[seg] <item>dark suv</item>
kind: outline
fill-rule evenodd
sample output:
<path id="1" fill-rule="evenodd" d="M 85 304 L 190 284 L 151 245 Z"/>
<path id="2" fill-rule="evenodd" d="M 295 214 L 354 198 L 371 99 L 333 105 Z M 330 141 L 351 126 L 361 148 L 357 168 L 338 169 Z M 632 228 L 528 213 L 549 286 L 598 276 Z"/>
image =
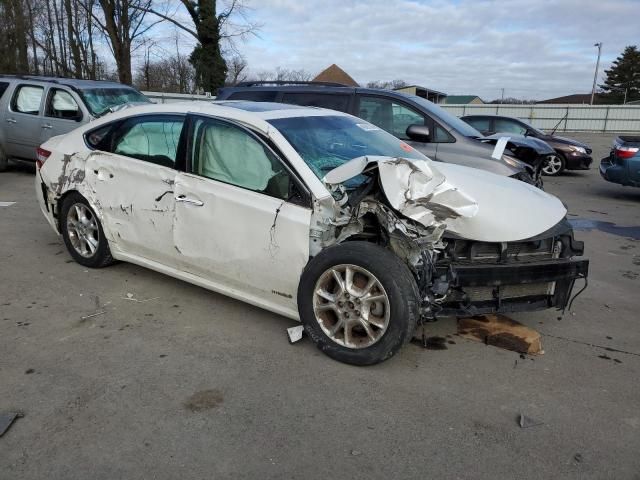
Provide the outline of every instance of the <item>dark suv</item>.
<path id="1" fill-rule="evenodd" d="M 555 132 L 547 134 L 520 119 L 511 117 L 494 115 L 468 115 L 460 118 L 484 134 L 489 135 L 500 133 L 523 135 L 537 138 L 546 142 L 555 150 L 555 154 L 546 161 L 542 169 L 543 174 L 552 176 L 561 174 L 564 170 L 588 170 L 593 160 L 591 156 L 592 149 L 587 145 L 572 139 L 554 135 Z"/>
<path id="2" fill-rule="evenodd" d="M 499 138 L 484 138 L 480 132 L 438 106 L 423 98 L 390 90 L 348 87 L 337 84 L 314 82 L 303 84 L 292 84 L 285 82 L 246 82 L 234 87 L 223 88 L 218 92 L 217 100 L 246 100 L 262 102 L 275 102 L 332 109 L 357 116 L 405 141 L 432 160 L 478 168 L 501 175 L 513 177 L 540 186 L 539 172 L 542 165 L 541 150 L 548 149 L 544 155 L 554 152 L 544 142 L 523 138 L 510 142 L 505 150 L 500 146 L 496 147 Z"/>

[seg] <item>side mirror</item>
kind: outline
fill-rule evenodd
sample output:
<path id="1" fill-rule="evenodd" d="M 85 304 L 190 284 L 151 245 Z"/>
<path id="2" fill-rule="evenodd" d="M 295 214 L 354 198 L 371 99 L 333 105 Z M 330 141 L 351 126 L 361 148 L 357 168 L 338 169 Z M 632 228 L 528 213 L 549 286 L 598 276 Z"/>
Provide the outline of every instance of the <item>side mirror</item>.
<path id="1" fill-rule="evenodd" d="M 408 126 L 406 130 L 406 135 L 412 140 L 420 142 L 430 142 L 430 131 L 428 127 L 424 125 L 414 124 Z"/>

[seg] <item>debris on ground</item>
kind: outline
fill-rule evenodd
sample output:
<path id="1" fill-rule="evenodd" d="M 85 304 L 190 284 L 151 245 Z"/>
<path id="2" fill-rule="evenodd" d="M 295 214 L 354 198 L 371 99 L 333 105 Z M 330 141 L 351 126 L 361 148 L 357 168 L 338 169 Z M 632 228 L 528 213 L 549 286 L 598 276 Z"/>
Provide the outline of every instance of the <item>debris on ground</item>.
<path id="1" fill-rule="evenodd" d="M 8 412 L 6 413 L 0 413 L 0 438 L 4 435 L 11 426 L 16 419 L 24 417 L 24 414 L 20 412 Z"/>
<path id="2" fill-rule="evenodd" d="M 158 299 L 160 298 L 159 296 L 142 300 L 135 298 L 134 294 L 130 293 L 126 293 L 126 297 L 121 297 L 125 300 L 133 301 L 135 302 L 142 303 Z"/>
<path id="3" fill-rule="evenodd" d="M 448 348 L 446 345 L 447 339 L 443 337 L 437 336 L 426 337 L 423 333 L 421 336 L 417 335 L 412 339 L 412 343 L 419 345 L 424 348 L 430 350 L 447 350 Z M 456 343 L 451 341 L 448 343 Z"/>
<path id="4" fill-rule="evenodd" d="M 292 344 L 301 340 L 303 336 L 304 330 L 304 326 L 300 325 L 292 327 L 288 328 L 287 327 L 287 332 L 290 344 L 291 343 Z"/>
<path id="5" fill-rule="evenodd" d="M 520 414 L 518 419 L 518 423 L 521 428 L 526 428 L 543 425 L 544 423 L 526 416 L 524 414 Z"/>
<path id="6" fill-rule="evenodd" d="M 463 337 L 508 350 L 529 354 L 543 354 L 540 334 L 536 330 L 525 326 L 508 317 L 499 315 L 482 315 L 458 319 L 458 333 Z"/>
<path id="7" fill-rule="evenodd" d="M 81 317 L 81 321 L 84 321 L 90 318 L 97 316 L 102 315 L 106 313 L 106 311 L 100 311 L 84 316 Z"/>

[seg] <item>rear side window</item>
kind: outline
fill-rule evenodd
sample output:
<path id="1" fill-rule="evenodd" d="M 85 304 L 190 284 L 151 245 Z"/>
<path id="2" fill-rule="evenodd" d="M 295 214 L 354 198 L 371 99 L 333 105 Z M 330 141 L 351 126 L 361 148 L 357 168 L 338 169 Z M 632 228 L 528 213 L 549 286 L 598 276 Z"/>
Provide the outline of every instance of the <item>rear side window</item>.
<path id="1" fill-rule="evenodd" d="M 0 82 L 0 100 L 9 86 L 9 83 L 5 82 Z"/>
<path id="2" fill-rule="evenodd" d="M 528 129 L 519 123 L 509 119 L 496 118 L 495 123 L 495 128 L 496 132 L 512 133 L 524 135 Z"/>
<path id="3" fill-rule="evenodd" d="M 43 94 L 44 88 L 39 86 L 25 85 L 21 85 L 17 89 L 14 95 L 11 106 L 13 111 L 27 114 L 38 115 Z"/>
<path id="4" fill-rule="evenodd" d="M 463 120 L 475 128 L 482 133 L 491 132 L 490 119 L 485 117 L 477 117 L 475 118 L 464 118 Z"/>
<path id="5" fill-rule="evenodd" d="M 233 93 L 227 98 L 230 100 L 244 100 L 262 102 L 270 102 L 275 101 L 277 95 L 276 91 L 253 90 L 251 91 L 241 91 Z"/>
<path id="6" fill-rule="evenodd" d="M 117 154 L 141 160 L 158 165 L 173 168 L 176 161 L 177 150 L 184 121 L 184 117 L 176 115 L 165 115 L 167 116 L 135 117 L 124 122 L 114 133 L 111 139 L 111 148 L 107 150 Z M 98 129 L 95 134 L 99 133 Z"/>
<path id="7" fill-rule="evenodd" d="M 69 92 L 61 89 L 51 89 L 48 96 L 47 104 L 45 110 L 45 115 L 49 117 L 73 120 L 79 120 L 82 116 L 81 112 L 77 103 Z"/>
<path id="8" fill-rule="evenodd" d="M 305 106 L 320 107 L 344 112 L 348 111 L 349 95 L 340 95 L 316 93 L 311 92 L 307 93 L 296 92 L 294 93 L 284 93 L 282 100 L 283 103 Z"/>

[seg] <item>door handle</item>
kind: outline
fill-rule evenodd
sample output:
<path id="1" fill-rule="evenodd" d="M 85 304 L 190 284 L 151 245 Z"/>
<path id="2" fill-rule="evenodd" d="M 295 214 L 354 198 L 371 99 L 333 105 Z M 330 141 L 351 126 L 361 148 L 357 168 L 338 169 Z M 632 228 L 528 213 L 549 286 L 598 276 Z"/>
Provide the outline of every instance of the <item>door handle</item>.
<path id="1" fill-rule="evenodd" d="M 41 128 L 46 129 L 51 129 L 52 127 L 52 125 L 48 124 L 43 124 Z"/>
<path id="2" fill-rule="evenodd" d="M 14 119 L 12 118 L 8 118 L 5 120 L 9 123 L 15 124 L 18 122 Z"/>
<path id="3" fill-rule="evenodd" d="M 204 204 L 205 203 L 199 200 L 189 198 L 184 195 L 179 195 L 174 197 L 176 202 L 181 202 L 191 204 L 195 206 L 203 206 Z"/>

